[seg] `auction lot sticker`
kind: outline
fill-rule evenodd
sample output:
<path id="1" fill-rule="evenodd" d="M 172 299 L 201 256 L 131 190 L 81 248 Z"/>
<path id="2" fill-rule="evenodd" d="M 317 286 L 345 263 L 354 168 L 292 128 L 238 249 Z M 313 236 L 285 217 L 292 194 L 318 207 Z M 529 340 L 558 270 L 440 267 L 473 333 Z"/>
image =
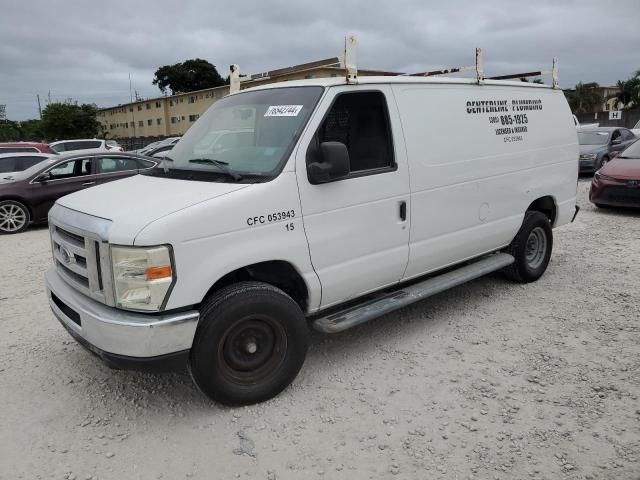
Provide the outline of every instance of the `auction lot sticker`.
<path id="1" fill-rule="evenodd" d="M 288 117 L 297 116 L 303 107 L 303 105 L 274 105 L 268 107 L 267 111 L 265 112 L 264 117 L 277 117 L 281 116 Z"/>

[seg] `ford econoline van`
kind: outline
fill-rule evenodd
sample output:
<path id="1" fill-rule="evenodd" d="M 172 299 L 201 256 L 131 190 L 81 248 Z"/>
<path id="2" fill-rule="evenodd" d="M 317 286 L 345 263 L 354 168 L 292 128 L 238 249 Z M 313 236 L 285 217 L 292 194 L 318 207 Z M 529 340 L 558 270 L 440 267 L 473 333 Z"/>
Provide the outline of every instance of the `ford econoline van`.
<path id="1" fill-rule="evenodd" d="M 115 367 L 187 365 L 197 386 L 211 398 L 226 404 L 249 404 L 273 397 L 293 381 L 304 362 L 311 327 L 327 333 L 339 332 L 492 271 L 502 270 L 509 278 L 522 283 L 535 281 L 545 272 L 552 253 L 553 229 L 571 222 L 576 212 L 578 146 L 572 115 L 561 89 L 521 82 L 398 76 L 361 78 L 355 83 L 339 78 L 292 81 L 243 90 L 215 102 L 185 134 L 159 167 L 133 177 L 60 198 L 49 214 L 54 263 L 46 275 L 49 303 L 56 317 L 77 341 Z M 217 132 L 240 133 L 221 146 L 209 140 Z"/>

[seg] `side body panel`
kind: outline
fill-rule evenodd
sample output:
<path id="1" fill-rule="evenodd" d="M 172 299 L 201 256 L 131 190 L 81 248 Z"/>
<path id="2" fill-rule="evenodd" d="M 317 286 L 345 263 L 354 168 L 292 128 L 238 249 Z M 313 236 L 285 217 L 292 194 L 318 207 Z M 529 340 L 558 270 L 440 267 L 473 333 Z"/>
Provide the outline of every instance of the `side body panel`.
<path id="1" fill-rule="evenodd" d="M 551 195 L 558 210 L 555 226 L 569 222 L 575 206 L 578 163 L 577 138 L 570 111 L 561 91 L 548 89 L 485 85 L 403 85 L 393 85 L 401 118 L 409 161 L 412 216 L 409 264 L 404 278 L 409 279 L 505 246 L 510 243 L 520 226 L 527 207 L 537 198 Z"/>

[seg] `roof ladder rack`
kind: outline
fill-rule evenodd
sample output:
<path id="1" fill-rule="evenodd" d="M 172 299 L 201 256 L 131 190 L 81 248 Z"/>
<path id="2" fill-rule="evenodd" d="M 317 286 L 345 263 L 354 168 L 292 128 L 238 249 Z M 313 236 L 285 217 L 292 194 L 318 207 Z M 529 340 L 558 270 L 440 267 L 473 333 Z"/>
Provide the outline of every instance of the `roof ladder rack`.
<path id="1" fill-rule="evenodd" d="M 476 75 L 476 80 L 479 85 L 485 80 L 497 80 L 524 79 L 528 77 L 532 77 L 551 74 L 552 78 L 552 88 L 556 89 L 559 88 L 558 77 L 558 58 L 554 56 L 553 60 L 552 69 L 503 75 L 488 77 L 484 76 L 483 58 L 482 49 L 476 47 L 475 52 L 475 65 L 471 66 L 456 67 L 444 69 L 409 74 L 409 76 L 429 76 L 446 75 L 452 73 L 467 71 L 475 71 Z"/>
<path id="2" fill-rule="evenodd" d="M 236 93 L 240 91 L 240 70 L 238 64 L 231 64 L 229 73 L 230 85 L 229 94 Z"/>
<path id="3" fill-rule="evenodd" d="M 350 35 L 345 38 L 345 46 L 343 59 L 341 59 L 345 70 L 346 83 L 358 83 L 357 60 L 356 53 L 357 43 L 357 39 L 355 35 Z"/>

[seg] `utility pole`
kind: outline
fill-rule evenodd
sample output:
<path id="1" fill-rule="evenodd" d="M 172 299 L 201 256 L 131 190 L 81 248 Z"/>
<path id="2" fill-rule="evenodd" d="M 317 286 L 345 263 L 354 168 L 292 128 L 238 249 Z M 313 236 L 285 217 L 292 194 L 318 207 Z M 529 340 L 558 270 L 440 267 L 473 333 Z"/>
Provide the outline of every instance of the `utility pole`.
<path id="1" fill-rule="evenodd" d="M 40 98 L 39 94 L 37 94 L 37 98 L 39 114 L 40 120 L 42 119 L 42 112 Z"/>
<path id="2" fill-rule="evenodd" d="M 129 71 L 129 80 L 130 100 L 130 105 L 132 115 L 133 131 L 133 137 L 135 140 L 136 134 L 136 128 L 135 115 L 133 107 L 133 91 L 132 86 L 131 75 Z"/>

